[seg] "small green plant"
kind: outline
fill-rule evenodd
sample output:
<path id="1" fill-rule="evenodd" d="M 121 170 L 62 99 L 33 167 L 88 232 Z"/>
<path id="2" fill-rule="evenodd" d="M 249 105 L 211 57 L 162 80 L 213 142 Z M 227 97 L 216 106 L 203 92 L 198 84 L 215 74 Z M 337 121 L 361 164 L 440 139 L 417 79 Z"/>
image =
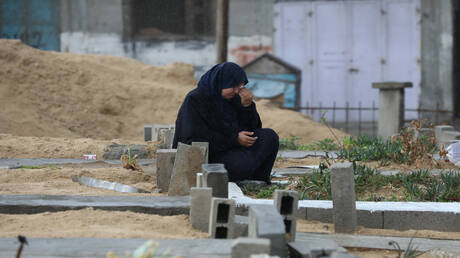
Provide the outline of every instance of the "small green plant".
<path id="1" fill-rule="evenodd" d="M 414 258 L 420 256 L 426 252 L 424 252 L 418 251 L 417 248 L 412 245 L 413 237 L 410 240 L 408 245 L 406 249 L 404 250 L 401 249 L 399 244 L 395 241 L 391 241 L 388 243 L 391 247 L 392 245 L 398 253 L 398 254 L 397 258 Z"/>
<path id="2" fill-rule="evenodd" d="M 57 165 L 53 164 L 48 164 L 47 167 L 47 169 L 52 170 L 56 170 L 60 169 Z"/>
<path id="3" fill-rule="evenodd" d="M 289 138 L 280 139 L 279 142 L 279 149 L 282 150 L 296 150 L 300 147 L 299 146 L 296 142 L 301 138 L 291 135 L 291 137 Z"/>
<path id="4" fill-rule="evenodd" d="M 270 198 L 272 197 L 275 190 L 280 189 L 285 189 L 284 185 L 274 184 L 270 185 L 269 185 L 261 187 L 262 186 L 246 185 L 242 187 L 241 188 L 241 189 L 245 195 L 252 196 L 259 199 L 265 199 Z"/>
<path id="5" fill-rule="evenodd" d="M 21 166 L 20 168 L 27 169 L 40 169 L 43 167 L 37 166 L 23 166 L 25 165 Z"/>

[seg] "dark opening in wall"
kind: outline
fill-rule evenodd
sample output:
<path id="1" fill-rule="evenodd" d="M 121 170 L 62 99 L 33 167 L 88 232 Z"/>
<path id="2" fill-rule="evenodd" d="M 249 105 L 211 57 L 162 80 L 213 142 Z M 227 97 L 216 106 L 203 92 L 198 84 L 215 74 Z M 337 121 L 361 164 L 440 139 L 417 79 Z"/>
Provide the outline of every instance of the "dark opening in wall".
<path id="1" fill-rule="evenodd" d="M 124 25 L 131 28 L 125 31 L 129 34 L 125 39 L 145 40 L 156 39 L 170 40 L 193 39 L 213 39 L 215 34 L 215 23 L 216 1 L 202 0 L 124 0 L 125 4 L 128 3 L 129 7 L 123 9 L 124 17 Z"/>

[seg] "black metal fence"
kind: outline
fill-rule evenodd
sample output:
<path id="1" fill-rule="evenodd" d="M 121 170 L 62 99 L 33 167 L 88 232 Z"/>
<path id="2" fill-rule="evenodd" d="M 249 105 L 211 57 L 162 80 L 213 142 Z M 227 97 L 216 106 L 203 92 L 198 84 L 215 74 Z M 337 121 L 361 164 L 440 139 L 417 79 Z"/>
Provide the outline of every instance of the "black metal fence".
<path id="1" fill-rule="evenodd" d="M 327 123 L 335 128 L 341 129 L 346 132 L 353 135 L 366 134 L 375 136 L 377 135 L 378 111 L 379 109 L 373 100 L 371 107 L 363 107 L 360 101 L 357 106 L 350 106 L 349 102 L 346 102 L 344 107 L 336 105 L 334 101 L 332 106 L 322 106 L 321 101 L 318 106 L 310 106 L 308 102 L 307 102 L 305 107 L 294 108 L 293 110 L 300 111 L 306 111 L 307 115 L 315 117 L 318 122 L 321 122 L 321 116 L 313 115 L 316 112 L 321 112 L 328 111 L 328 116 Z M 447 123 L 455 124 L 455 120 L 452 111 L 444 110 L 440 109 L 439 103 L 436 104 L 436 109 L 428 109 L 419 107 L 417 108 L 410 108 L 404 109 L 405 114 L 410 113 L 416 113 L 416 117 L 405 121 L 406 123 L 416 119 L 420 121 L 425 120 L 430 123 L 436 124 Z M 370 119 L 362 119 L 364 112 L 371 112 Z M 343 119 L 337 119 L 337 113 L 339 112 L 344 115 Z M 369 118 L 369 113 L 365 116 Z"/>

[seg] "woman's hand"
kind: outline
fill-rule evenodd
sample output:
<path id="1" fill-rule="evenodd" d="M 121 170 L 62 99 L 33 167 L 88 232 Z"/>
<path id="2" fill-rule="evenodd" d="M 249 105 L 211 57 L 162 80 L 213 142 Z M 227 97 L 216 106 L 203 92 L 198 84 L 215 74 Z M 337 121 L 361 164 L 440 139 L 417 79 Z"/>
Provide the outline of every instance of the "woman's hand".
<path id="1" fill-rule="evenodd" d="M 258 137 L 252 137 L 251 135 L 255 134 L 253 133 L 255 132 L 242 131 L 238 133 L 238 141 L 241 146 L 246 147 L 251 147 L 256 141 Z"/>
<path id="2" fill-rule="evenodd" d="M 253 94 L 250 90 L 243 86 L 243 87 L 240 88 L 239 93 L 239 94 L 241 98 L 241 102 L 242 106 L 246 107 L 250 106 L 253 100 Z"/>

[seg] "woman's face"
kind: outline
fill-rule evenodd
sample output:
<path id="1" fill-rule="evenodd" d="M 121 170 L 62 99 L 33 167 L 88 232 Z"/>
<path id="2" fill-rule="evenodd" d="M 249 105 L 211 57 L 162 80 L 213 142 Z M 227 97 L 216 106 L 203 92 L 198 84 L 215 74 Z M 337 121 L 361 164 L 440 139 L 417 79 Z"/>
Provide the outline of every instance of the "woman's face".
<path id="1" fill-rule="evenodd" d="M 238 94 L 242 86 L 243 88 L 244 84 L 245 83 L 241 83 L 240 85 L 235 86 L 231 88 L 222 89 L 221 92 L 221 96 L 225 99 L 231 99 L 237 94 Z"/>

